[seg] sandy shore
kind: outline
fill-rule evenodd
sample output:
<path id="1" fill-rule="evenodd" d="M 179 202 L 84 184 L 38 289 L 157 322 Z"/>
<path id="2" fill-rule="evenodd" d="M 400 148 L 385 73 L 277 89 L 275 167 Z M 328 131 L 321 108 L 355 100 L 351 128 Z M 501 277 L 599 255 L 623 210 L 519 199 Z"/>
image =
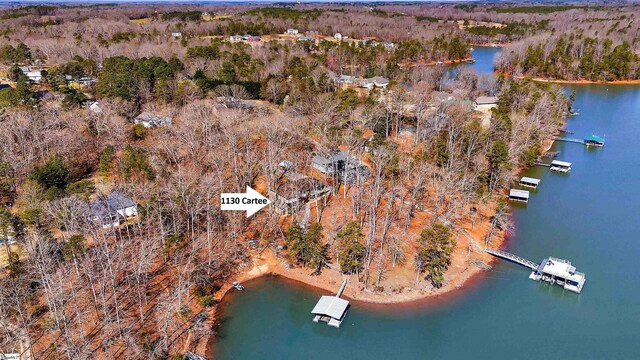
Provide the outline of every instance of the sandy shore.
<path id="1" fill-rule="evenodd" d="M 275 275 L 303 286 L 313 287 L 322 293 L 333 294 L 338 290 L 344 278 L 348 279 L 348 284 L 344 292 L 343 297 L 366 306 L 375 307 L 387 304 L 410 306 L 447 300 L 451 296 L 461 295 L 465 285 L 490 268 L 490 263 L 497 260 L 483 251 L 484 245 L 483 239 L 489 228 L 488 215 L 476 224 L 468 223 L 462 225 L 456 236 L 457 244 L 453 254 L 451 264 L 445 275 L 445 284 L 439 288 L 432 287 L 430 283 L 421 278 L 417 281 L 416 273 L 413 268 L 413 254 L 408 254 L 407 259 L 402 265 L 389 269 L 380 283 L 380 287 L 376 289 L 374 280 L 365 290 L 363 280 L 355 275 L 344 275 L 334 267 L 324 269 L 320 275 L 312 275 L 312 270 L 300 267 L 292 267 L 286 258 L 275 254 L 271 249 L 256 250 L 250 261 L 235 274 L 215 295 L 215 299 L 219 301 L 222 306 L 213 308 L 209 311 L 211 328 L 215 329 L 220 312 L 224 310 L 224 298 L 233 287 L 232 282 L 236 281 L 242 283 L 265 276 Z M 215 334 L 204 341 L 200 341 L 196 347 L 197 352 L 212 357 L 215 343 Z M 489 246 L 498 248 L 505 241 L 504 234 L 497 233 Z M 426 217 L 413 226 L 423 227 L 428 220 Z M 481 209 L 488 214 L 492 208 Z"/>

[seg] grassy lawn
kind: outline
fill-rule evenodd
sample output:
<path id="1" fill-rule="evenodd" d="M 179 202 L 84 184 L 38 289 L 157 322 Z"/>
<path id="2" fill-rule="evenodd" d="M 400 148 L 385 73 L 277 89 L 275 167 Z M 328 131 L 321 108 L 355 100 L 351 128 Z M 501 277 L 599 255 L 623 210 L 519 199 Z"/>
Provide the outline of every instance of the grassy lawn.
<path id="1" fill-rule="evenodd" d="M 138 25 L 143 25 L 148 23 L 151 22 L 152 19 L 150 18 L 143 18 L 139 19 L 135 19 L 129 20 L 131 22 Z"/>

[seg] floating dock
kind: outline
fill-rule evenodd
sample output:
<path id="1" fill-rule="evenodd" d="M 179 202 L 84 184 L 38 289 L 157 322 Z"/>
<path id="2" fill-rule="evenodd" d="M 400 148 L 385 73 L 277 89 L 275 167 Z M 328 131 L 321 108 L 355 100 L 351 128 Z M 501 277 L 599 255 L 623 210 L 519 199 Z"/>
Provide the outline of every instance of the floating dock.
<path id="1" fill-rule="evenodd" d="M 336 295 L 337 296 L 322 296 L 311 312 L 314 316 L 312 321 L 317 322 L 322 321 L 333 327 L 339 328 L 348 311 L 349 305 L 349 301 L 340 298 L 347 284 L 347 280 L 345 279 Z"/>
<path id="2" fill-rule="evenodd" d="M 562 286 L 565 289 L 576 293 L 580 293 L 586 281 L 585 273 L 577 272 L 575 267 L 573 267 L 569 261 L 552 257 L 545 259 L 539 264 L 510 253 L 504 251 L 486 248 L 485 252 L 497 257 L 510 261 L 529 268 L 532 270 L 529 279 L 536 281 L 543 281 Z"/>

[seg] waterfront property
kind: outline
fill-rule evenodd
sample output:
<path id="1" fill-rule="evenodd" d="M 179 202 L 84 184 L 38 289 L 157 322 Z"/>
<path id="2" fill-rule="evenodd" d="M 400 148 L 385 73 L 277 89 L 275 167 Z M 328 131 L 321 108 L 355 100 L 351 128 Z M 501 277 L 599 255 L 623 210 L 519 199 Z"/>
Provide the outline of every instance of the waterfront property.
<path id="1" fill-rule="evenodd" d="M 541 180 L 536 178 L 526 177 L 522 177 L 519 182 L 520 185 L 524 187 L 528 187 L 530 188 L 537 189 L 538 186 Z"/>
<path id="2" fill-rule="evenodd" d="M 555 160 L 553 160 L 551 164 L 550 170 L 555 172 L 566 173 L 570 172 L 572 163 L 563 161 Z"/>
<path id="3" fill-rule="evenodd" d="M 593 146 L 600 147 L 604 146 L 605 140 L 605 139 L 595 135 L 591 135 L 586 137 L 585 136 L 584 143 L 586 146 Z"/>
<path id="4" fill-rule="evenodd" d="M 509 195 L 509 200 L 514 201 L 528 203 L 529 197 L 529 191 L 524 190 L 512 189 L 511 188 Z"/>

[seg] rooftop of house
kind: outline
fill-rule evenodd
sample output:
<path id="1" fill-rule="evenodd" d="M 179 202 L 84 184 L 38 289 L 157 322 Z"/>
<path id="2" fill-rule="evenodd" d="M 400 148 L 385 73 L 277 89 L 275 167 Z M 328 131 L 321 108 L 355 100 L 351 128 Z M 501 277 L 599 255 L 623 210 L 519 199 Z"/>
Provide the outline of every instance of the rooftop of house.
<path id="1" fill-rule="evenodd" d="M 384 77 L 380 76 L 376 76 L 368 79 L 367 80 L 377 84 L 388 84 L 389 82 L 389 80 Z"/>
<path id="2" fill-rule="evenodd" d="M 336 151 L 329 156 L 317 155 L 313 157 L 312 162 L 318 164 L 330 164 L 342 161 L 345 161 L 349 156 L 349 154 L 345 152 L 341 151 Z"/>
<path id="3" fill-rule="evenodd" d="M 496 104 L 498 100 L 498 98 L 494 96 L 479 96 L 475 101 L 476 104 L 479 105 L 487 105 Z"/>
<path id="4" fill-rule="evenodd" d="M 320 181 L 316 179 L 308 177 L 304 177 L 296 180 L 291 180 L 286 182 L 279 186 L 276 192 L 278 196 L 288 199 L 291 199 L 306 196 L 310 193 L 316 191 L 320 191 L 325 189 L 326 185 Z"/>
<path id="5" fill-rule="evenodd" d="M 111 194 L 103 198 L 93 201 L 88 204 L 87 212 L 89 216 L 93 216 L 102 218 L 114 215 L 118 211 L 137 206 L 137 203 L 131 198 L 117 191 L 113 191 Z"/>
<path id="6" fill-rule="evenodd" d="M 142 112 L 142 113 L 138 115 L 135 119 L 139 121 L 141 121 L 153 123 L 167 123 L 171 121 L 171 118 L 163 116 L 149 112 Z"/>

